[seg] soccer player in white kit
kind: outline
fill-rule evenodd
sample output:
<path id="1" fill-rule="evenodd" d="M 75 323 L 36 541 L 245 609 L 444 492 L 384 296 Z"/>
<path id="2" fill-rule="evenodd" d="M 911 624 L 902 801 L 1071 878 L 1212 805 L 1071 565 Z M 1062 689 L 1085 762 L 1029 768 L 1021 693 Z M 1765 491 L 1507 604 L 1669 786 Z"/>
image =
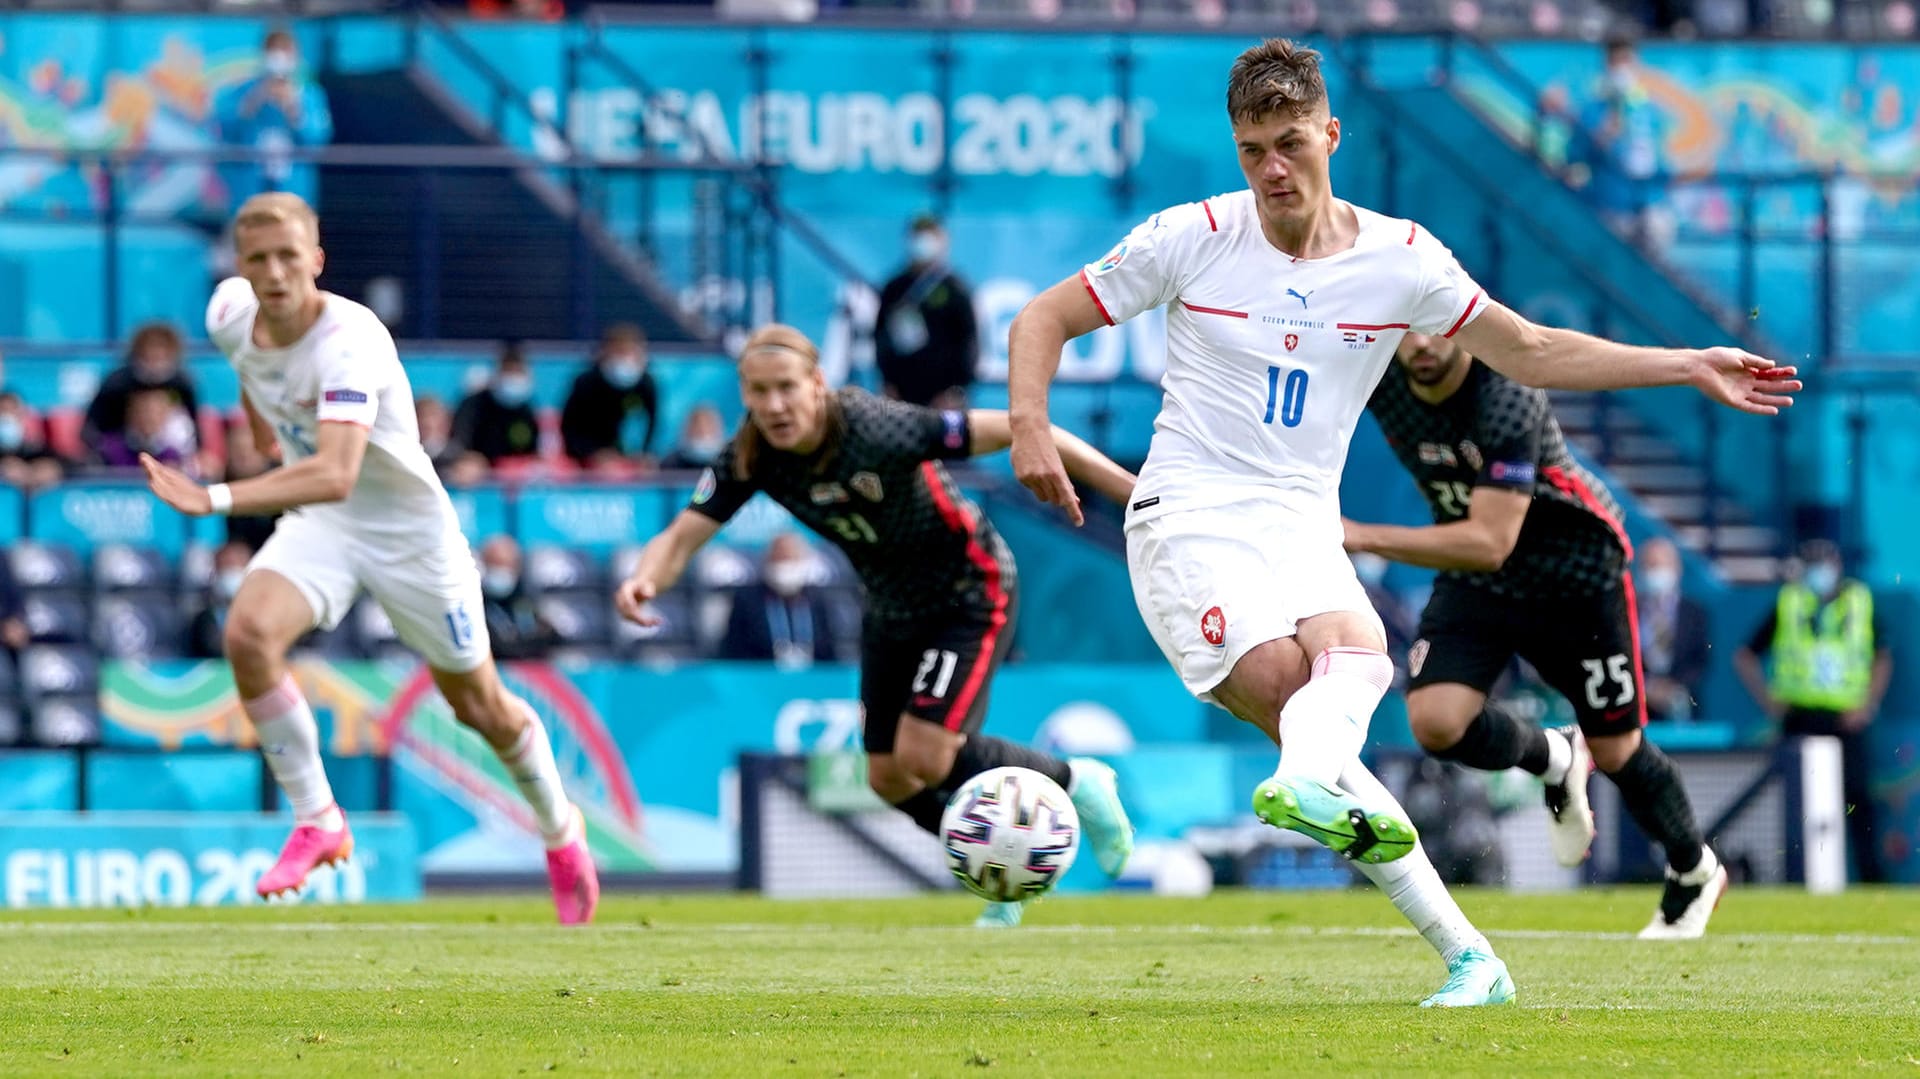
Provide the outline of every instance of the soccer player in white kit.
<path id="1" fill-rule="evenodd" d="M 256 884 L 261 897 L 298 890 L 314 868 L 349 857 L 353 838 L 322 767 L 315 719 L 286 666 L 287 650 L 311 628 L 337 626 L 363 587 L 382 605 L 402 640 L 423 657 L 454 714 L 491 744 L 529 804 L 546 846 L 550 882 L 562 924 L 587 923 L 597 905 L 598 883 L 580 812 L 566 797 L 544 726 L 529 706 L 505 687 L 491 658 L 478 573 L 446 492 L 419 441 L 411 389 L 388 331 L 370 309 L 316 287 L 323 260 L 316 214 L 298 196 L 273 192 L 248 199 L 233 222 L 240 277 L 221 282 L 207 308 L 207 332 L 237 371 L 255 442 L 269 456 L 276 442 L 284 466 L 254 478 L 207 487 L 143 454 L 149 487 L 165 502 L 188 515 L 286 513 L 248 568 L 223 630 L 236 687 L 270 769 L 294 810 L 296 825 L 277 862 Z"/>
<path id="2" fill-rule="evenodd" d="M 1527 385 L 1585 390 L 1689 383 L 1727 406 L 1765 414 L 1791 403 L 1794 371 L 1730 347 L 1693 351 L 1629 347 L 1528 322 L 1488 299 L 1441 243 L 1411 221 L 1391 219 L 1332 197 L 1328 163 L 1340 140 L 1314 51 L 1277 38 L 1245 51 L 1231 69 L 1226 104 L 1247 189 L 1155 213 L 1102 259 L 1036 297 L 1017 317 L 1010 334 L 1010 392 L 1016 476 L 1043 501 L 1066 506 L 1076 497 L 1048 436 L 1047 391 L 1066 340 L 1164 305 L 1168 310 L 1164 403 L 1126 520 L 1129 568 L 1142 617 L 1191 692 L 1259 727 L 1282 747 L 1278 771 L 1254 793 L 1255 812 L 1269 824 L 1302 832 L 1353 859 L 1446 960 L 1450 979 L 1423 1004 L 1453 1006 L 1504 1003 L 1515 992 L 1507 969 L 1447 894 L 1396 799 L 1359 761 L 1370 718 L 1393 678 L 1383 630 L 1344 553 L 1338 483 L 1356 421 L 1406 332 L 1452 337 L 1495 369 Z"/>

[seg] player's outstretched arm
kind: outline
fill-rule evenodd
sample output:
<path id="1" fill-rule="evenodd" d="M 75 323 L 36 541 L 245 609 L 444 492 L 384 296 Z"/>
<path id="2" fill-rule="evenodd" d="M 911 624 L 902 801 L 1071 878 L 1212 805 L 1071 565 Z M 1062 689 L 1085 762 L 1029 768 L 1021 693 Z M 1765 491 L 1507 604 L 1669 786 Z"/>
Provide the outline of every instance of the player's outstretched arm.
<path id="1" fill-rule="evenodd" d="M 1059 427 L 1050 425 L 1051 440 L 1068 474 L 1074 481 L 1091 487 L 1122 505 L 1130 498 L 1137 477 L 1074 434 Z M 999 410 L 975 409 L 968 412 L 968 424 L 971 440 L 969 450 L 971 456 L 982 456 L 1008 448 L 1014 441 L 1009 413 Z M 1076 528 L 1085 522 L 1076 497 L 1069 513 Z"/>
<path id="2" fill-rule="evenodd" d="M 217 512 L 245 516 L 267 515 L 300 506 L 341 501 L 350 496 L 359 473 L 368 439 L 368 429 L 356 423 L 321 421 L 314 454 L 295 463 L 248 479 L 209 487 L 143 453 L 140 460 L 151 490 L 165 502 L 182 513 L 199 516 Z"/>
<path id="3" fill-rule="evenodd" d="M 1622 389 L 1687 384 L 1720 403 L 1745 412 L 1770 415 L 1793 403 L 1792 394 L 1802 388 L 1793 366 L 1777 366 L 1771 361 L 1736 348 L 1722 347 L 1693 350 L 1628 346 L 1571 330 L 1539 326 L 1494 302 L 1484 313 L 1459 331 L 1455 338 L 1465 350 L 1514 380 L 1538 388 L 1581 390 Z"/>
<path id="4" fill-rule="evenodd" d="M 1517 543 L 1531 500 L 1530 492 L 1495 486 L 1474 486 L 1467 518 L 1433 526 L 1411 527 L 1362 523 L 1343 519 L 1346 551 L 1369 552 L 1394 561 L 1433 569 L 1493 573 L 1502 567 Z"/>
<path id="5" fill-rule="evenodd" d="M 1015 319 L 1009 332 L 1009 417 L 1011 428 L 1012 462 L 1016 477 L 1040 500 L 1078 514 L 1077 497 L 1053 436 L 1049 413 L 1048 392 L 1066 342 L 1106 324 L 1106 319 L 1078 275 L 1057 283 L 1029 302 Z"/>
<path id="6" fill-rule="evenodd" d="M 650 627 L 659 625 L 662 619 L 648 605 L 651 600 L 678 582 L 692 556 L 720 530 L 720 522 L 692 510 L 682 510 L 665 531 L 651 539 L 643 548 L 633 571 L 615 590 L 615 607 L 622 616 L 637 624 Z"/>

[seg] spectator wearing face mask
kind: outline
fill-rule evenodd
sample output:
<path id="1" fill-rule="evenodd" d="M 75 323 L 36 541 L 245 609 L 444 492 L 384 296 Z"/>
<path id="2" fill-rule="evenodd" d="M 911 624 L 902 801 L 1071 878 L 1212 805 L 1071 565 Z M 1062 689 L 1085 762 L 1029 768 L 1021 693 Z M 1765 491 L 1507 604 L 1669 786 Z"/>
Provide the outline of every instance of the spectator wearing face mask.
<path id="1" fill-rule="evenodd" d="M 1666 538 L 1653 538 L 1640 547 L 1634 572 L 1638 594 L 1639 637 L 1641 642 L 1648 719 L 1686 721 L 1700 714 L 1699 696 L 1707 674 L 1710 644 L 1708 617 L 1704 607 L 1681 592 L 1683 565 L 1678 549 Z"/>
<path id="2" fill-rule="evenodd" d="M 450 442 L 476 454 L 490 466 L 497 466 L 505 459 L 536 455 L 539 448 L 538 418 L 532 402 L 534 385 L 529 363 L 522 349 L 517 344 L 508 344 L 501 350 L 494 372 L 487 385 L 466 397 L 460 404 L 453 419 Z"/>
<path id="3" fill-rule="evenodd" d="M 254 549 L 242 542 L 230 540 L 215 552 L 214 569 L 201 605 L 188 626 L 187 651 L 192 658 L 219 659 L 224 657 L 224 624 L 231 605 L 244 579 Z"/>
<path id="4" fill-rule="evenodd" d="M 560 424 L 566 454 L 584 468 L 618 469 L 651 462 L 658 407 L 658 388 L 648 366 L 647 340 L 637 326 L 619 323 L 605 330 L 594 362 L 576 377 L 563 408 Z"/>
<path id="5" fill-rule="evenodd" d="M 294 160 L 292 152 L 295 148 L 326 145 L 332 138 L 332 123 L 325 92 L 302 66 L 296 39 L 287 30 L 274 30 L 264 38 L 258 74 L 234 87 L 220 104 L 219 117 L 220 138 L 228 145 L 251 147 L 256 152 L 252 160 L 222 167 L 236 203 L 262 191 L 288 191 L 318 205 L 316 166 Z"/>
<path id="6" fill-rule="evenodd" d="M 102 436 L 95 445 L 96 463 L 109 468 L 136 468 L 143 453 L 197 477 L 200 468 L 195 457 L 197 439 L 195 426 L 170 390 L 160 386 L 136 389 L 128 398 L 125 425 L 121 433 Z"/>
<path id="7" fill-rule="evenodd" d="M 770 541 L 763 560 L 761 581 L 735 596 L 717 658 L 746 661 L 772 661 L 783 669 L 803 669 L 817 662 L 832 662 L 839 658 L 831 611 L 813 583 L 818 562 L 798 533 L 780 533 Z"/>
<path id="8" fill-rule="evenodd" d="M 1749 692 L 1779 726 L 1781 738 L 1832 736 L 1840 740 L 1843 758 L 1843 794 L 1847 808 L 1848 837 L 1860 881 L 1872 883 L 1885 880 L 1876 831 L 1876 808 L 1871 796 L 1867 730 L 1880 707 L 1892 675 L 1892 658 L 1885 623 L 1866 584 L 1846 577 L 1840 548 L 1828 540 L 1811 540 L 1800 548 L 1801 574 L 1783 583 L 1773 608 L 1735 657 L 1735 666 Z"/>
<path id="9" fill-rule="evenodd" d="M 87 411 L 82 438 L 88 446 L 97 446 L 102 438 L 123 434 L 127 426 L 130 401 L 137 391 L 157 388 L 166 390 L 191 422 L 198 414 L 198 400 L 191 380 L 183 368 L 184 342 L 179 332 L 167 323 L 155 322 L 141 326 L 132 337 L 124 363 L 103 379 Z M 196 449 L 198 432 L 190 432 Z"/>
<path id="10" fill-rule="evenodd" d="M 229 422 L 226 437 L 226 460 L 220 474 L 222 479 L 229 483 L 263 474 L 276 466 L 276 460 L 261 452 L 248 421 L 243 414 Z M 226 539 L 244 544 L 250 550 L 258 550 L 271 535 L 280 515 L 276 513 L 267 515 L 231 515 L 226 518 Z"/>
<path id="11" fill-rule="evenodd" d="M 943 409 L 964 409 L 968 390 L 973 382 L 979 349 L 978 328 L 970 291 L 948 264 L 948 235 L 938 220 L 925 214 L 913 220 L 908 233 L 908 264 L 882 288 L 873 333 L 876 361 L 886 395 L 909 403 Z"/>
<path id="12" fill-rule="evenodd" d="M 443 401 L 433 395 L 424 393 L 415 400 L 417 428 L 420 434 L 422 446 L 443 481 L 454 486 L 469 486 L 485 479 L 489 464 L 484 457 L 468 449 L 454 438 L 454 416 Z"/>
<path id="13" fill-rule="evenodd" d="M 34 426 L 32 414 L 18 394 L 0 391 L 0 482 L 31 490 L 59 483 L 64 476 L 64 463 L 41 440 L 29 435 Z"/>
<path id="14" fill-rule="evenodd" d="M 697 470 L 710 466 L 726 444 L 728 436 L 719 411 L 711 405 L 703 404 L 694 408 L 686 418 L 677 445 L 661 462 L 661 468 L 668 470 Z"/>
<path id="15" fill-rule="evenodd" d="M 553 627 L 539 616 L 522 586 L 523 557 L 517 541 L 504 533 L 487 538 L 481 548 L 482 587 L 485 619 L 495 657 L 501 659 L 532 659 L 544 657 L 559 641 L 559 635 Z"/>

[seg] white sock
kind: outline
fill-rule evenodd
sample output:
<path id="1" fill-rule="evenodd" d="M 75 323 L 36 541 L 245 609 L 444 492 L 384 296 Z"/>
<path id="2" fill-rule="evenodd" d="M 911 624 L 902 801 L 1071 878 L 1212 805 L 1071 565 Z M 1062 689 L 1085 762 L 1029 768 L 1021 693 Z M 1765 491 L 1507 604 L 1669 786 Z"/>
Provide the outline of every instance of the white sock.
<path id="1" fill-rule="evenodd" d="M 320 757 L 318 728 L 309 706 L 289 673 L 278 687 L 261 696 L 243 702 L 243 707 L 255 730 L 264 757 L 281 790 L 286 794 L 298 824 L 316 826 L 329 831 L 340 829 L 345 819 L 338 809 Z"/>
<path id="2" fill-rule="evenodd" d="M 511 748 L 498 751 L 498 755 L 534 813 L 537 826 L 547 847 L 554 850 L 563 847 L 577 839 L 575 830 L 578 819 L 564 791 L 547 733 L 540 719 L 524 702 L 519 702 L 529 723 Z"/>
<path id="3" fill-rule="evenodd" d="M 1301 777 L 1333 788 L 1347 765 L 1356 760 L 1365 742 L 1372 715 L 1391 682 L 1393 667 L 1385 654 L 1364 649 L 1330 648 L 1315 660 L 1310 679 L 1284 706 L 1278 724 L 1282 755 L 1276 774 Z"/>
<path id="4" fill-rule="evenodd" d="M 1549 761 L 1542 778 L 1547 785 L 1554 786 L 1565 782 L 1573 760 L 1573 746 L 1570 738 L 1558 731 L 1550 730 L 1546 732 L 1549 747 Z"/>
<path id="5" fill-rule="evenodd" d="M 1390 901 L 1451 967 L 1461 953 L 1472 948 L 1492 955 L 1490 943 L 1468 920 L 1442 882 L 1421 845 L 1416 845 L 1410 853 L 1392 862 L 1381 864 L 1353 863 L 1358 870 L 1385 893 Z M 1387 788 L 1357 759 L 1340 776 L 1340 786 L 1360 800 L 1369 812 L 1389 811 L 1405 819 L 1405 812 Z"/>

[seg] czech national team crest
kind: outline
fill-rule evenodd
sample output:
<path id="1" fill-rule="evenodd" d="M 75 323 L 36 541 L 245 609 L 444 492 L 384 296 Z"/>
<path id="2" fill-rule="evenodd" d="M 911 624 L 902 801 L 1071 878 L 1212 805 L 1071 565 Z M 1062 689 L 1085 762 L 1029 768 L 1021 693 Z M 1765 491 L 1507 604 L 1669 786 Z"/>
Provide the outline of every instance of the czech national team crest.
<path id="1" fill-rule="evenodd" d="M 1208 644 L 1216 648 L 1223 647 L 1226 629 L 1226 621 L 1222 609 L 1216 605 L 1207 610 L 1200 620 L 1201 633 Z"/>
<path id="2" fill-rule="evenodd" d="M 1287 351 L 1291 352 L 1296 349 L 1299 343 L 1299 335 L 1292 333 L 1287 333 L 1284 338 L 1284 345 Z"/>

